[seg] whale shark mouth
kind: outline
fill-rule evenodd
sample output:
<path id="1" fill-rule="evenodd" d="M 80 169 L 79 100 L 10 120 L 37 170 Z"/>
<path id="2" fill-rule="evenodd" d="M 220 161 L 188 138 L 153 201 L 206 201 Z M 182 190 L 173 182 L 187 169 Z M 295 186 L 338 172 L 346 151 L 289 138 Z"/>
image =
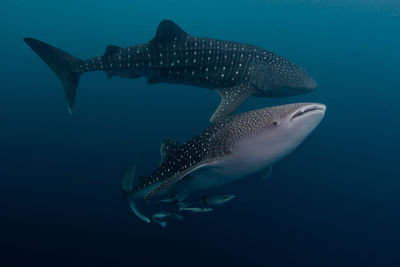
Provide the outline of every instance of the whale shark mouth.
<path id="1" fill-rule="evenodd" d="M 319 112 L 325 112 L 325 108 L 326 109 L 324 105 L 309 105 L 311 106 L 307 106 L 303 107 L 300 109 L 291 117 L 291 121 L 297 118 L 301 117 L 305 115 L 308 115 L 312 113 Z"/>

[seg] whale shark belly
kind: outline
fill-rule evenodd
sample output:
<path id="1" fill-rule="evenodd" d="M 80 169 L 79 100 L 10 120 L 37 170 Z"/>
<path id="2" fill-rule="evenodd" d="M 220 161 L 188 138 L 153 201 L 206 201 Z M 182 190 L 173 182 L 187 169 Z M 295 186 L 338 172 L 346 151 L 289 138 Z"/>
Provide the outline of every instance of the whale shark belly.
<path id="1" fill-rule="evenodd" d="M 295 146 L 293 142 L 281 142 L 282 137 L 278 134 L 272 135 L 266 132 L 262 132 L 243 139 L 234 146 L 231 152 L 220 159 L 216 160 L 208 165 L 190 174 L 191 177 L 183 182 L 178 190 L 188 193 L 194 191 L 208 189 L 222 186 L 229 183 L 245 178 L 252 174 L 260 172 L 285 156 L 293 150 Z"/>

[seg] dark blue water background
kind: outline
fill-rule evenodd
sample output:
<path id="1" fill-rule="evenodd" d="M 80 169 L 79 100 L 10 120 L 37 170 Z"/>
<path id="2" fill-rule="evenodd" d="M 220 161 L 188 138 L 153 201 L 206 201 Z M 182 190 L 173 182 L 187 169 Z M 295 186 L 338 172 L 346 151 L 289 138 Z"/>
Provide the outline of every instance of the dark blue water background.
<path id="1" fill-rule="evenodd" d="M 400 2 L 396 1 L 182 1 L 6 1 L 0 2 L 0 206 L 0 266 L 388 266 L 400 266 L 400 183 L 399 179 L 400 93 L 399 81 L 400 73 Z M 131 214 L 120 193 L 120 177 L 134 155 L 141 156 L 138 172 L 145 175 L 159 163 L 159 146 L 164 138 L 185 140 L 208 125 L 208 119 L 220 101 L 214 91 L 187 86 L 166 84 L 148 85 L 144 79 L 128 80 L 116 78 L 108 81 L 103 72 L 83 74 L 79 87 L 74 114 L 68 115 L 61 84 L 53 73 L 23 42 L 23 37 L 33 37 L 47 42 L 83 59 L 103 54 L 107 44 L 126 46 L 150 41 L 161 19 L 172 19 L 190 34 L 253 44 L 275 52 L 306 68 L 320 82 L 316 92 L 296 97 L 273 99 L 251 97 L 238 111 L 294 102 L 321 102 L 328 106 L 325 118 L 315 132 L 294 152 L 275 166 L 271 179 L 263 181 L 258 177 L 252 177 L 217 191 L 237 194 L 236 199 L 211 213 L 185 216 L 184 222 L 171 222 L 165 230 L 155 224 L 147 225 Z"/>

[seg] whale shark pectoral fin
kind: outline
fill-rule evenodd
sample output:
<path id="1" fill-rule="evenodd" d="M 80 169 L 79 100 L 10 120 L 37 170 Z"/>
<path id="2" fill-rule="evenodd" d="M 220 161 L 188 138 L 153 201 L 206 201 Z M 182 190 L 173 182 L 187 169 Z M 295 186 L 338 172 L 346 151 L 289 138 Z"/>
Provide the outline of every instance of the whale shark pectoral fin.
<path id="1" fill-rule="evenodd" d="M 214 122 L 225 117 L 229 115 L 245 101 L 249 97 L 255 93 L 254 89 L 251 85 L 247 84 L 239 84 L 231 87 L 221 88 L 215 90 L 220 94 L 221 98 L 221 102 L 217 109 L 211 117 L 210 122 Z"/>
<path id="2" fill-rule="evenodd" d="M 210 164 L 211 160 L 205 160 L 201 162 L 167 179 L 144 196 L 144 200 L 148 200 L 158 195 L 164 191 L 170 188 L 177 183 L 182 180 L 186 177 L 190 177 L 189 174 L 196 170 L 197 170 Z"/>

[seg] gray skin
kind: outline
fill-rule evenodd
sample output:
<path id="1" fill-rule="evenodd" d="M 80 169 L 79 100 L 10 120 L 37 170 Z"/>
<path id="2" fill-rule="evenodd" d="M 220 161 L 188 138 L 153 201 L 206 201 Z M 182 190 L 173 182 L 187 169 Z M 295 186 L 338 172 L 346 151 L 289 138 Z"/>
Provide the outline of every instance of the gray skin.
<path id="1" fill-rule="evenodd" d="M 135 214 L 146 221 L 145 216 L 139 212 L 133 203 L 135 199 L 143 198 L 148 200 L 160 195 L 188 194 L 194 191 L 219 187 L 231 182 L 241 179 L 264 170 L 294 150 L 317 126 L 324 116 L 325 106 L 321 104 L 311 103 L 297 103 L 255 110 L 243 113 L 220 120 L 212 124 L 207 128 L 192 138 L 183 143 L 172 141 L 167 141 L 162 144 L 161 149 L 162 160 L 160 166 L 148 175 L 141 177 L 138 183 L 134 186 L 133 180 L 134 174 L 125 175 L 122 181 L 122 189 Z"/>
<path id="2" fill-rule="evenodd" d="M 24 38 L 25 42 L 47 63 L 60 79 L 64 87 L 69 111 L 73 110 L 77 86 L 82 73 L 93 71 L 105 71 L 109 78 L 116 76 L 127 78 L 147 77 L 148 83 L 153 84 L 162 82 L 184 84 L 217 90 L 221 97 L 221 104 L 210 120 L 212 122 L 225 117 L 231 113 L 250 96 L 274 97 L 295 95 L 311 91 L 317 87 L 317 83 L 307 71 L 282 57 L 276 54 L 252 45 L 207 38 L 194 37 L 188 34 L 172 21 L 165 20 L 160 23 L 155 37 L 149 43 L 123 48 L 113 45 L 107 46 L 105 54 L 85 61 L 73 57 L 67 53 L 43 42 L 30 38 Z"/>

